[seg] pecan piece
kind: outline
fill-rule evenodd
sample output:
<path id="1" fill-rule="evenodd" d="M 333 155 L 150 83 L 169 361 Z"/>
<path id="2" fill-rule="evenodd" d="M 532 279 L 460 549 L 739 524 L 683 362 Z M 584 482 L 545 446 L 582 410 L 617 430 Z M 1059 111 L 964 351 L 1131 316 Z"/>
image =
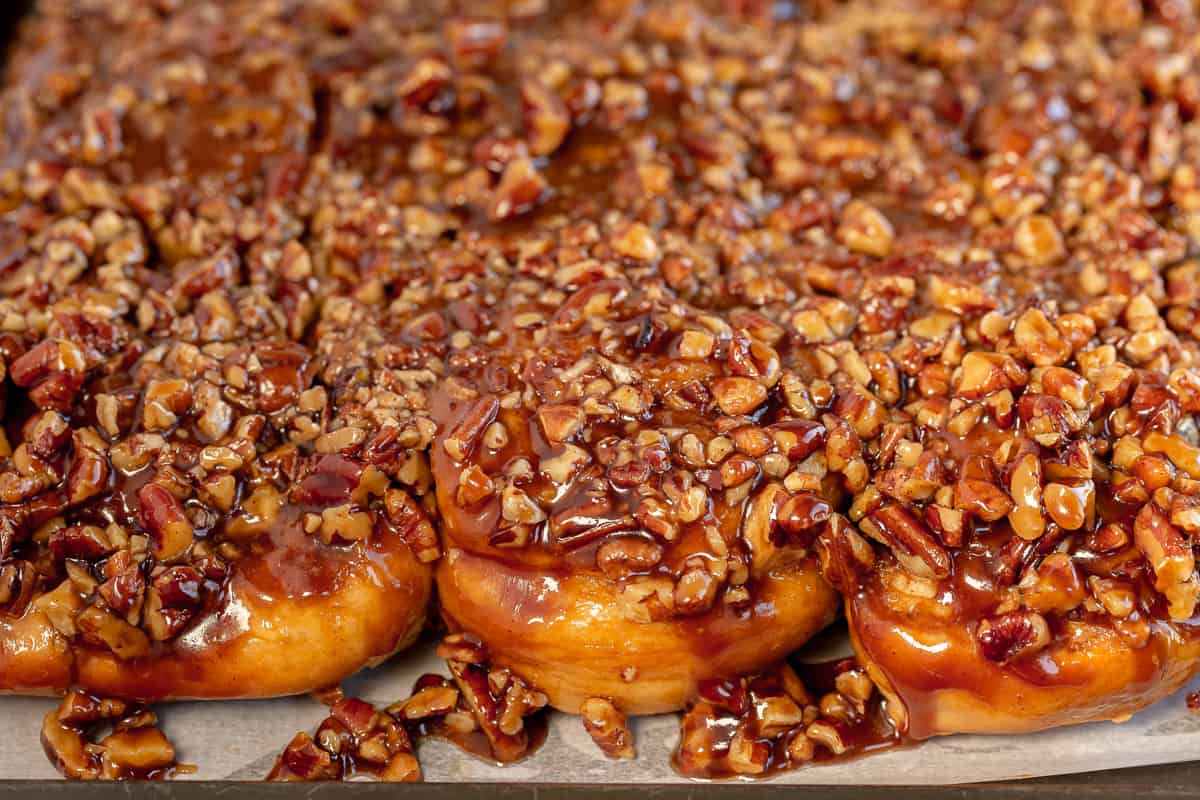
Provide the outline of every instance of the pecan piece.
<path id="1" fill-rule="evenodd" d="M 957 377 L 955 388 L 957 396 L 967 399 L 977 399 L 1004 389 L 1012 389 L 1025 385 L 1028 376 L 1026 371 L 1010 356 L 994 353 L 977 352 L 973 351 L 964 355 Z"/>
<path id="2" fill-rule="evenodd" d="M 692 557 L 686 562 L 685 569 L 676 582 L 673 595 L 675 610 L 682 615 L 702 614 L 712 608 L 720 583 L 718 577 L 712 573 L 705 559 L 698 557 Z"/>
<path id="3" fill-rule="evenodd" d="M 594 697 L 585 700 L 579 711 L 585 728 L 593 740 L 605 755 L 611 759 L 629 759 L 635 756 L 632 736 L 626 717 L 612 702 L 604 698 Z"/>
<path id="4" fill-rule="evenodd" d="M 29 389 L 29 397 L 37 408 L 69 412 L 83 384 L 87 367 L 84 352 L 79 346 L 66 339 L 45 339 L 11 364 L 9 373 L 16 385 Z"/>
<path id="5" fill-rule="evenodd" d="M 538 408 L 536 415 L 542 430 L 548 442 L 555 444 L 560 444 L 567 441 L 579 431 L 584 422 L 584 416 L 582 411 L 577 405 L 569 404 L 547 404 Z"/>
<path id="6" fill-rule="evenodd" d="M 663 554 L 663 548 L 653 540 L 637 536 L 617 536 L 603 542 L 596 551 L 596 563 L 601 572 L 610 579 L 617 580 L 636 574 L 647 573 L 660 562 Z"/>
<path id="7" fill-rule="evenodd" d="M 716 380 L 712 387 L 714 399 L 722 412 L 731 416 L 751 413 L 764 403 L 767 397 L 767 391 L 762 384 L 752 378 L 740 377 L 727 377 Z"/>
<path id="8" fill-rule="evenodd" d="M 467 407 L 457 423 L 442 443 L 443 449 L 454 460 L 460 462 L 468 458 L 480 441 L 486 429 L 494 421 L 499 410 L 499 402 L 494 396 L 485 396 L 477 399 Z"/>
<path id="9" fill-rule="evenodd" d="M 194 536 L 194 529 L 179 500 L 166 489 L 155 483 L 147 483 L 138 493 L 141 523 L 154 542 L 154 555 L 164 561 L 174 558 L 186 550 L 192 543 Z"/>
<path id="10" fill-rule="evenodd" d="M 98 526 L 78 525 L 61 528 L 52 532 L 49 541 L 50 551 L 54 558 L 59 561 L 70 558 L 96 561 L 116 549 L 110 541 L 104 530 Z"/>
<path id="11" fill-rule="evenodd" d="M 841 222 L 837 230 L 838 240 L 851 250 L 883 258 L 890 253 L 895 233 L 892 225 L 885 215 L 874 206 L 860 200 L 852 200 L 843 210 Z"/>
<path id="12" fill-rule="evenodd" d="M 66 486 L 67 500 L 70 505 L 75 506 L 105 491 L 107 487 L 110 473 L 108 461 L 100 451 L 92 447 L 88 437 L 77 430 L 73 435 L 74 444 L 72 461 L 66 475 Z"/>
<path id="13" fill-rule="evenodd" d="M 448 714 L 457 708 L 460 695 L 458 690 L 450 685 L 441 683 L 421 688 L 408 698 L 388 708 L 387 712 L 403 720 L 420 720 Z"/>
<path id="14" fill-rule="evenodd" d="M 1039 651 L 1050 643 L 1050 632 L 1047 622 L 1041 614 L 1031 611 L 1016 611 L 997 617 L 981 620 L 975 634 L 982 655 L 988 660 L 1005 664 Z"/>
<path id="15" fill-rule="evenodd" d="M 1155 586 L 1168 600 L 1170 617 L 1178 620 L 1190 618 L 1194 612 L 1200 587 L 1195 578 L 1195 560 L 1190 543 L 1181 534 L 1153 504 L 1148 503 L 1142 507 L 1134 521 L 1134 541 L 1155 574 Z"/>
<path id="16" fill-rule="evenodd" d="M 144 632 L 124 620 L 92 605 L 82 610 L 76 617 L 76 625 L 82 638 L 90 643 L 105 646 L 123 661 L 147 655 L 151 647 L 150 640 Z"/>
<path id="17" fill-rule="evenodd" d="M 561 98 L 553 91 L 535 79 L 522 82 L 520 90 L 524 125 L 527 132 L 527 142 L 530 154 L 536 157 L 549 155 L 559 148 L 569 132 L 571 125 L 571 116 Z"/>
<path id="18" fill-rule="evenodd" d="M 1008 515 L 1008 519 L 1014 531 L 1023 539 L 1030 540 L 1039 538 L 1045 531 L 1046 521 L 1042 513 L 1042 469 L 1040 460 L 1036 454 L 1028 454 L 1021 457 L 1014 466 L 1010 479 L 1010 490 L 1014 508 Z"/>
<path id="19" fill-rule="evenodd" d="M 992 481 L 967 477 L 963 476 L 954 486 L 954 507 L 960 509 L 985 522 L 995 521 L 1007 515 L 1014 507 L 1012 499 Z"/>
<path id="20" fill-rule="evenodd" d="M 309 734 L 301 732 L 292 739 L 278 758 L 266 780 L 271 781 L 308 781 L 337 780 L 341 775 L 341 766 L 328 751 L 318 746 Z"/>
<path id="21" fill-rule="evenodd" d="M 527 213 L 535 207 L 547 193 L 548 185 L 545 179 L 528 158 L 515 158 L 506 166 L 496 187 L 493 192 L 488 211 L 490 219 L 497 222 L 514 218 Z"/>
<path id="22" fill-rule="evenodd" d="M 949 555 L 919 518 L 906 508 L 897 504 L 888 504 L 875 511 L 859 523 L 861 529 L 866 535 L 888 547 L 902 565 L 912 573 L 923 577 L 942 578 L 949 576 L 951 569 L 951 561 Z"/>
<path id="23" fill-rule="evenodd" d="M 840 514 L 834 514 L 815 542 L 822 574 L 828 582 L 844 594 L 856 591 L 860 575 L 867 573 L 875 565 L 875 554 L 870 544 L 857 531 L 852 523 Z"/>

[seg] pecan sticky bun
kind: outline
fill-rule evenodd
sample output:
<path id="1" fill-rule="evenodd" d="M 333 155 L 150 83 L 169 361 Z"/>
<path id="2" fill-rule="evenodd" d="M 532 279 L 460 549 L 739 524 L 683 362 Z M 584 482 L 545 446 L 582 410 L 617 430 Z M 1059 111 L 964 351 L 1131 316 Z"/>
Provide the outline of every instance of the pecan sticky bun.
<path id="1" fill-rule="evenodd" d="M 313 131 L 313 98 L 303 63 L 284 32 L 247 18 L 230 38 L 210 37 L 211 4 L 163 16 L 148 3 L 42 7 L 32 18 L 10 64 L 4 164 L 8 165 L 2 236 L 4 423 L 0 462 L 0 691 L 81 691 L 138 700 L 266 696 L 313 690 L 384 659 L 417 637 L 427 614 L 438 545 L 414 466 L 434 434 L 415 385 L 393 387 L 402 403 L 367 405 L 353 391 L 383 378 L 310 340 L 326 285 L 315 244 L 304 241 L 298 180 Z M 39 41 L 47 44 L 45 69 L 28 59 Z"/>
<path id="2" fill-rule="evenodd" d="M 583 716 L 588 732 L 614 758 L 633 752 L 626 715 L 688 708 L 679 763 L 749 774 L 873 747 L 883 709 L 910 738 L 965 731 L 1011 732 L 1128 715 L 1179 687 L 1200 665 L 1193 536 L 1200 528 L 1200 380 L 1197 339 L 1197 19 L 1186 2 L 795 3 L 574 1 L 77 2 L 41 4 L 13 48 L 0 115 L 0 340 L 5 424 L 0 442 L 0 689 L 154 697 L 263 695 L 317 688 L 388 655 L 417 635 L 435 582 L 450 633 L 488 653 L 417 689 L 444 702 L 426 716 L 509 736 L 545 703 Z M 344 775 L 366 762 L 415 778 L 409 735 L 420 720 L 352 702 L 335 707 L 322 742 L 301 736 L 280 762 L 277 777 Z M 845 662 L 808 688 L 782 661 L 844 606 L 859 663 Z M 66 744 L 82 742 L 87 725 L 65 707 Z"/>

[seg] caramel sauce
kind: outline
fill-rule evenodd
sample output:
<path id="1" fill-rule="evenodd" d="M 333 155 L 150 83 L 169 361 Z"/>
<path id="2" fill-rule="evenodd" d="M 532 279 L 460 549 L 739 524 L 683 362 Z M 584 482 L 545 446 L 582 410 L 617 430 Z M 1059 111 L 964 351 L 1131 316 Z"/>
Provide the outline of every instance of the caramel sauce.
<path id="1" fill-rule="evenodd" d="M 302 520 L 305 510 L 289 504 L 279 511 L 280 518 L 268 526 L 265 535 L 253 543 L 251 555 L 238 563 L 239 573 L 248 586 L 265 598 L 277 597 L 292 600 L 320 599 L 337 592 L 347 567 L 360 558 L 356 551 L 358 547 L 332 547 L 323 544 L 304 531 Z"/>

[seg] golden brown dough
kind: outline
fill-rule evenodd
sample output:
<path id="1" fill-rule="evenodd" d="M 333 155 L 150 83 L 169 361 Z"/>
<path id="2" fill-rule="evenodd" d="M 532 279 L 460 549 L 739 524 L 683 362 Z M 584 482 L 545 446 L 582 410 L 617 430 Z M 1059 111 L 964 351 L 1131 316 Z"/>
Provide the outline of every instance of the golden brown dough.
<path id="1" fill-rule="evenodd" d="M 786 656 L 826 625 L 833 615 L 833 593 L 808 560 L 779 566 L 761 580 L 752 612 L 742 616 L 721 607 L 696 617 L 650 622 L 630 622 L 629 601 L 614 583 L 601 575 L 571 574 L 559 579 L 540 571 L 508 566 L 498 570 L 494 561 L 451 547 L 437 568 L 441 612 L 451 627 L 468 629 L 486 641 L 495 663 L 508 666 L 547 693 L 554 707 L 576 713 L 588 697 L 611 697 L 622 710 L 631 714 L 657 714 L 682 708 L 702 679 L 748 674 Z"/>

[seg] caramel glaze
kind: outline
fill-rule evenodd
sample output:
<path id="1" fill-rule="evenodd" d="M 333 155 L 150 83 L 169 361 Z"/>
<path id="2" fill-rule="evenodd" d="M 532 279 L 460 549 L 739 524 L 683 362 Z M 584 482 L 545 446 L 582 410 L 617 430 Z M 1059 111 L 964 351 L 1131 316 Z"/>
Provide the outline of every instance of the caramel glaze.
<path id="1" fill-rule="evenodd" d="M 447 550 L 437 568 L 441 614 L 452 629 L 467 630 L 483 638 L 496 664 L 509 666 L 547 694 L 554 707 L 574 713 L 588 696 L 612 697 L 626 713 L 658 713 L 680 709 L 699 679 L 738 676 L 779 660 L 832 621 L 837 597 L 820 575 L 814 558 L 802 552 L 786 554 L 747 584 L 753 599 L 747 608 L 735 610 L 722 604 L 697 615 L 652 621 L 633 621 L 621 585 L 595 568 L 596 551 L 604 533 L 580 542 L 546 542 L 518 551 L 488 544 L 502 522 L 498 497 L 472 509 L 463 509 L 455 500 L 460 469 L 436 442 L 431 457 Z M 507 447 L 480 460 L 500 465 L 522 452 L 550 452 L 536 425 L 529 425 L 518 414 L 502 414 L 511 439 Z M 587 513 L 581 499 L 563 489 L 552 514 Z M 730 509 L 722 515 L 722 526 L 729 536 L 737 536 L 743 513 Z M 659 575 L 679 567 L 668 554 L 656 568 Z M 632 533 L 635 522 L 617 520 L 611 528 Z M 603 530 L 605 518 L 590 521 L 592 529 Z M 449 406 L 435 404 L 435 416 L 441 408 L 450 419 Z M 609 509 L 603 515 L 619 517 L 619 511 Z"/>
<path id="2" fill-rule="evenodd" d="M 275 572 L 283 559 L 295 560 L 284 572 L 296 577 L 295 563 L 311 563 L 326 556 L 311 549 L 296 546 L 247 560 L 213 609 L 176 642 L 148 658 L 125 662 L 93 648 L 75 652 L 75 684 L 100 693 L 144 700 L 197 698 L 264 697 L 298 693 L 333 683 L 363 667 L 376 664 L 414 641 L 422 629 L 432 588 L 428 567 L 417 561 L 408 545 L 392 534 L 384 534 L 370 546 L 355 545 L 343 564 L 326 576 L 330 587 L 315 593 L 309 584 L 294 594 Z"/>
<path id="3" fill-rule="evenodd" d="M 339 412 L 307 411 L 286 436 L 336 436 L 327 447 L 349 458 L 376 451 L 328 424 L 348 406 L 359 432 L 378 430 L 384 410 L 418 417 L 403 439 L 416 459 L 387 467 L 425 484 L 432 469 L 448 554 L 437 571 L 447 620 L 529 660 L 526 670 L 568 711 L 593 684 L 629 710 L 678 706 L 687 693 L 652 669 L 689 658 L 684 680 L 773 661 L 832 616 L 835 599 L 809 557 L 813 539 L 844 594 L 857 646 L 914 738 L 958 730 L 1022 730 L 1132 711 L 1191 673 L 1195 596 L 1197 352 L 1195 119 L 1200 87 L 1183 65 L 1195 56 L 1195 15 L 1181 3 L 1048 4 L 1019 0 L 916 8 L 904 3 L 563 3 L 477 3 L 233 3 L 44 5 L 16 50 L 5 91 L 0 258 L 5 328 L 26 332 L 0 345 L 14 381 L 75 424 L 93 413 L 63 400 L 82 370 L 14 369 L 28 346 L 82 338 L 57 318 L 77 311 L 136 327 L 139 348 L 86 357 L 86 372 L 125 373 L 147 347 L 240 344 L 265 327 L 317 352 L 339 334 L 355 341 L 320 378 Z M 297 535 L 291 510 L 234 563 L 209 647 L 247 610 L 337 607 L 343 592 L 408 574 L 369 544 L 317 546 Z M 25 606 L 0 618 L 0 668 L 32 687 L 72 679 L 83 663 Z M 1031 652 L 980 661 L 980 626 L 1014 610 L 1028 614 Z M 1126 609 L 1100 584 L 1056 600 L 1035 572 L 1054 555 L 1078 578 L 1116 576 L 1134 598 Z M 654 663 L 606 664 L 600 677 L 568 667 L 595 654 L 603 612 L 605 657 L 650 631 Z M 25 501 L 17 557 L 36 552 L 61 498 L 54 488 Z M 564 658 L 546 658 L 521 631 L 548 619 L 579 635 Z M 1013 531 L 975 524 L 1012 515 L 1029 544 L 1011 564 Z M 669 514 L 647 509 L 673 470 Z M 983 457 L 983 468 L 960 488 L 965 458 Z M 482 429 L 499 422 L 507 440 L 489 446 Z M 105 449 L 139 428 L 123 419 Z M 287 385 L 286 407 L 313 381 Z"/>
<path id="4" fill-rule="evenodd" d="M 969 524 L 962 546 L 948 549 L 948 575 L 937 580 L 909 575 L 890 553 L 877 553 L 875 567 L 846 592 L 845 610 L 856 654 L 889 702 L 887 710 L 908 739 L 917 740 L 952 733 L 1024 733 L 1062 725 L 1096 721 L 1121 721 L 1179 689 L 1200 671 L 1200 615 L 1176 613 L 1157 586 L 1155 573 L 1136 541 L 1093 550 L 1101 535 L 1114 529 L 1143 531 L 1142 502 L 1122 492 L 1119 480 L 1068 482 L 1086 514 L 1080 532 L 1067 532 L 1050 525 L 1046 537 L 1022 541 L 1009 519 Z M 1014 593 L 1046 620 L 1046 642 L 1011 658 L 987 656 L 980 623 L 1002 616 Z M 999 430 L 985 417 L 967 437 L 932 435 L 926 444 L 959 464 L 997 451 Z M 1092 581 L 1114 581 L 1130 598 L 1130 609 L 1109 615 L 1102 603 L 1085 599 Z M 1045 558 L 1060 558 L 1070 569 L 1057 573 Z M 925 586 L 915 593 L 903 588 L 913 579 Z M 1066 470 L 1061 461 L 1047 459 L 1048 469 Z M 1176 462 L 1191 468 L 1182 455 Z"/>
<path id="5" fill-rule="evenodd" d="M 111 139 L 104 145 L 115 149 L 106 165 L 115 179 L 127 183 L 168 178 L 187 178 L 194 186 L 238 191 L 255 185 L 258 194 L 269 194 L 272 181 L 262 177 L 276 175 L 304 159 L 315 119 L 312 90 L 304 63 L 294 55 L 255 60 L 254 55 L 279 43 L 269 35 L 251 36 L 241 42 L 220 34 L 199 7 L 163 22 L 150 8 L 131 9 L 119 26 L 103 13 L 74 10 L 36 30 L 46 41 L 39 55 L 29 59 L 19 52 L 11 67 L 33 86 L 55 86 L 50 91 L 74 92 L 80 88 L 54 84 L 50 67 L 79 58 L 90 59 L 97 88 L 123 82 L 124 96 L 116 103 L 117 113 L 101 121 L 100 136 Z M 16 111 L 10 116 L 9 135 L 26 146 L 7 149 L 4 162 L 18 165 L 31 158 L 56 159 L 65 141 L 77 146 L 79 120 L 70 108 L 34 122 Z M 136 65 L 187 60 L 203 65 L 201 69 L 166 82 Z M 136 48 L 90 48 L 86 57 L 71 49 L 86 41 L 100 41 L 121 36 L 137 42 Z M 127 108 L 133 98 L 152 100 L 134 110 Z M 167 112 L 171 121 L 167 130 L 162 123 Z"/>

